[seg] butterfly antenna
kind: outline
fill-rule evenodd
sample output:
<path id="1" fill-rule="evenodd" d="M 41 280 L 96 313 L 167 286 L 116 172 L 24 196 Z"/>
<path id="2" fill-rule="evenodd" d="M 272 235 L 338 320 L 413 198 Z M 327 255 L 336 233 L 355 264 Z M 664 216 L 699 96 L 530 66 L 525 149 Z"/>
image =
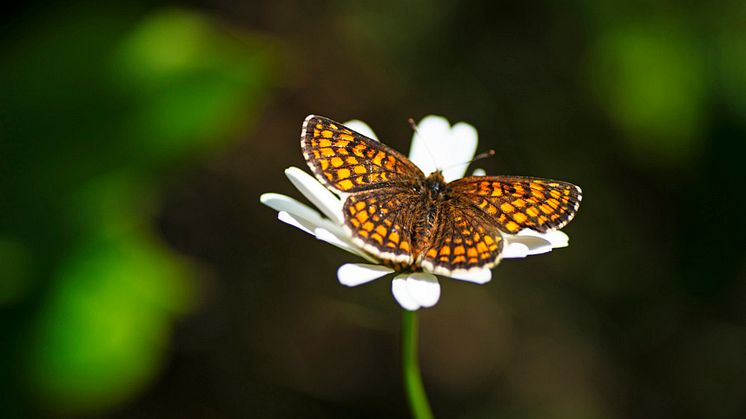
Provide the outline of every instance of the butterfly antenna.
<path id="1" fill-rule="evenodd" d="M 467 165 L 477 161 L 480 160 L 487 158 L 492 157 L 496 155 L 496 151 L 493 149 L 489 149 L 491 150 L 486 151 L 475 156 L 472 160 L 465 162 L 452 165 L 442 170 L 446 170 L 455 167 L 463 165 Z"/>
<path id="2" fill-rule="evenodd" d="M 493 149 L 491 149 L 479 154 L 476 156 L 470 161 L 467 163 L 472 163 L 476 161 L 495 156 L 497 152 Z"/>
<path id="3" fill-rule="evenodd" d="M 435 165 L 436 168 L 439 167 L 436 160 L 434 155 L 427 145 L 427 142 L 426 142 L 424 137 L 420 136 L 418 130 L 417 125 L 413 118 L 409 117 L 411 118 L 408 118 L 408 122 L 413 130 L 416 136 L 420 137 L 423 143 L 425 149 L 429 155 L 431 159 Z"/>

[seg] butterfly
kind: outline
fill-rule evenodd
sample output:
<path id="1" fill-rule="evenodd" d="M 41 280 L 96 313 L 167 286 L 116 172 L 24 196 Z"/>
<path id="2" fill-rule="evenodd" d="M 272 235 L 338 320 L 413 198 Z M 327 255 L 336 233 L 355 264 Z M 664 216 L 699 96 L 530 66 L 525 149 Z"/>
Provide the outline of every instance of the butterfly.
<path id="1" fill-rule="evenodd" d="M 526 228 L 542 233 L 564 227 L 577 213 L 582 197 L 580 188 L 568 182 L 533 177 L 511 176 L 469 176 L 446 183 L 441 170 L 426 175 L 404 155 L 378 141 L 369 138 L 325 117 L 310 115 L 304 120 L 301 136 L 301 146 L 305 160 L 316 177 L 328 188 L 342 196 L 345 228 L 355 243 L 387 264 L 400 270 L 423 270 L 438 274 L 451 275 L 477 269 L 490 268 L 498 263 L 505 243 L 504 235 L 513 235 Z"/>

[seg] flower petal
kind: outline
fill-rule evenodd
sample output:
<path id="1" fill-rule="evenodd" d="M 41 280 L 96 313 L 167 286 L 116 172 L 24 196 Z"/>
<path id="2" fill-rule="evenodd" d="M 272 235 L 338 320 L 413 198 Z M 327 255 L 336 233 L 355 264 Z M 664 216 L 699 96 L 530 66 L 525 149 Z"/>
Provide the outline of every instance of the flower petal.
<path id="1" fill-rule="evenodd" d="M 569 238 L 567 234 L 559 230 L 550 231 L 545 233 L 541 233 L 533 231 L 529 229 L 525 229 L 521 231 L 515 236 L 529 236 L 538 237 L 549 242 L 553 248 L 567 247 L 569 244 Z"/>
<path id="2" fill-rule="evenodd" d="M 463 272 L 456 272 L 448 276 L 451 278 L 480 284 L 484 284 L 490 281 L 492 277 L 492 271 L 489 269 L 476 269 Z"/>
<path id="3" fill-rule="evenodd" d="M 279 212 L 285 212 L 297 217 L 302 218 L 307 221 L 315 224 L 314 228 L 323 224 L 322 218 L 319 213 L 306 205 L 290 197 L 281 194 L 273 193 L 265 193 L 260 196 L 260 202 L 265 205 Z"/>
<path id="4" fill-rule="evenodd" d="M 445 162 L 440 161 L 442 157 L 442 151 L 450 133 L 450 127 L 448 121 L 442 117 L 430 115 L 422 119 L 417 126 L 417 132 L 414 133 L 409 154 L 409 159 L 421 169 L 426 175 L 433 172 L 439 168 L 444 167 Z"/>
<path id="5" fill-rule="evenodd" d="M 397 302 L 405 309 L 412 311 L 419 309 L 421 307 L 419 303 L 414 299 L 410 293 L 407 288 L 407 283 L 405 275 L 399 275 L 392 280 L 392 293 Z"/>
<path id="6" fill-rule="evenodd" d="M 294 216 L 285 211 L 280 211 L 277 216 L 279 220 L 283 222 L 293 226 L 311 235 L 315 235 L 314 230 L 316 226 L 300 217 Z"/>
<path id="7" fill-rule="evenodd" d="M 309 207 L 289 197 L 280 194 L 272 193 L 267 193 L 260 196 L 260 201 L 266 205 L 278 211 L 278 219 L 303 231 L 313 235 L 320 239 L 354 254 L 362 257 L 370 261 L 376 261 L 363 252 L 348 239 L 342 227 L 333 223 L 329 220 L 323 218 L 315 211 Z"/>
<path id="8" fill-rule="evenodd" d="M 506 236 L 506 240 L 508 244 L 520 243 L 528 248 L 527 255 L 533 255 L 546 253 L 552 251 L 552 244 L 542 236 L 526 235 L 512 235 L 510 236 Z"/>
<path id="9" fill-rule="evenodd" d="M 477 130 L 472 126 L 463 122 L 455 124 L 452 129 L 447 120 L 441 117 L 432 115 L 424 118 L 418 125 L 418 131 L 414 135 L 409 157 L 426 175 L 438 169 L 442 169 L 446 181 L 451 181 L 463 177 L 470 161 L 474 156 L 478 144 Z"/>
<path id="10" fill-rule="evenodd" d="M 542 238 L 546 239 L 551 243 L 553 248 L 558 248 L 565 247 L 569 246 L 569 236 L 561 230 L 555 230 L 557 231 L 552 231 L 545 234 Z"/>
<path id="11" fill-rule="evenodd" d="M 503 250 L 502 254 L 502 258 L 506 259 L 511 258 L 523 258 L 529 255 L 529 248 L 525 244 L 518 242 L 514 242 L 512 243 L 507 243 L 507 246 Z"/>
<path id="12" fill-rule="evenodd" d="M 340 266 L 337 272 L 338 279 L 341 284 L 352 287 L 366 283 L 386 275 L 394 271 L 393 269 L 380 265 L 376 265 L 356 263 L 350 263 Z"/>
<path id="13" fill-rule="evenodd" d="M 338 198 L 313 177 L 304 171 L 296 167 L 291 167 L 285 170 L 285 174 L 295 187 L 325 215 L 333 222 L 340 225 L 343 223 L 342 206 L 342 201 Z"/>
<path id="14" fill-rule="evenodd" d="M 399 275 L 399 278 L 405 278 L 407 291 L 412 298 L 422 307 L 431 307 L 436 304 L 439 299 L 441 292 L 441 288 L 435 275 L 423 272 L 417 272 L 401 275 Z"/>
<path id="15" fill-rule="evenodd" d="M 350 242 L 346 237 L 338 235 L 326 228 L 316 228 L 313 233 L 318 239 L 326 242 L 363 258 L 371 262 L 376 263 L 377 261 L 372 257 L 363 251 L 357 246 Z"/>
<path id="16" fill-rule="evenodd" d="M 365 136 L 374 140 L 379 141 L 377 137 L 373 131 L 366 123 L 359 120 L 352 120 L 344 123 L 347 128 L 349 128 Z"/>
<path id="17" fill-rule="evenodd" d="M 478 134 L 476 129 L 472 126 L 463 122 L 459 122 L 452 127 L 450 141 L 448 145 L 448 155 L 450 160 L 446 164 L 448 165 L 444 168 L 443 175 L 447 183 L 463 177 L 471 161 L 474 157 L 477 148 L 478 140 Z"/>

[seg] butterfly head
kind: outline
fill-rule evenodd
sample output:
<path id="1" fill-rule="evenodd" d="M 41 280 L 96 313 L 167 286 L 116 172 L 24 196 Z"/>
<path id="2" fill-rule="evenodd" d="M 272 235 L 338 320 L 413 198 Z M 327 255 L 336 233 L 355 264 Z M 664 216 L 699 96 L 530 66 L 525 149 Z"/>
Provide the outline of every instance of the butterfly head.
<path id="1" fill-rule="evenodd" d="M 435 198 L 442 195 L 445 191 L 447 187 L 447 184 L 442 173 L 442 170 L 437 170 L 430 174 L 425 180 L 425 186 L 428 193 L 432 198 Z"/>

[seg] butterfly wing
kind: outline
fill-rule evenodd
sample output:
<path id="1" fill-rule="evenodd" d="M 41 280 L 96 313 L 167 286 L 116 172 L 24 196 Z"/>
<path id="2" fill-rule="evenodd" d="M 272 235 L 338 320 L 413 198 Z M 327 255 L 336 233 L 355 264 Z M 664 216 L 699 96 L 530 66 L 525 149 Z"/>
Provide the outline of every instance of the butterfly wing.
<path id="1" fill-rule="evenodd" d="M 577 212 L 582 198 L 582 190 L 577 186 L 567 182 L 538 178 L 510 176 L 473 176 L 456 180 L 448 185 L 452 191 L 480 208 L 494 219 L 502 232 L 514 234 L 525 228 L 541 232 L 562 228 L 571 221 Z"/>
<path id="2" fill-rule="evenodd" d="M 423 176 L 421 170 L 401 154 L 378 141 L 366 137 L 338 123 L 324 117 L 309 115 L 304 122 L 301 135 L 301 145 L 305 160 L 316 177 L 326 186 L 339 192 L 351 193 L 383 187 L 389 184 L 412 179 Z"/>
<path id="3" fill-rule="evenodd" d="M 423 268 L 434 273 L 447 275 L 477 269 L 490 268 L 498 263 L 503 245 L 502 235 L 492 217 L 485 213 L 462 197 L 443 202 L 434 226 L 435 230 L 428 248 L 422 257 L 420 263 Z"/>
<path id="4" fill-rule="evenodd" d="M 345 225 L 349 229 L 354 242 L 366 250 L 382 259 L 410 266 L 414 261 L 413 255 L 424 229 L 420 222 L 426 218 L 425 209 L 422 203 L 421 196 L 413 192 L 412 188 L 403 186 L 390 187 L 373 189 L 352 194 L 346 200 L 343 207 Z"/>

